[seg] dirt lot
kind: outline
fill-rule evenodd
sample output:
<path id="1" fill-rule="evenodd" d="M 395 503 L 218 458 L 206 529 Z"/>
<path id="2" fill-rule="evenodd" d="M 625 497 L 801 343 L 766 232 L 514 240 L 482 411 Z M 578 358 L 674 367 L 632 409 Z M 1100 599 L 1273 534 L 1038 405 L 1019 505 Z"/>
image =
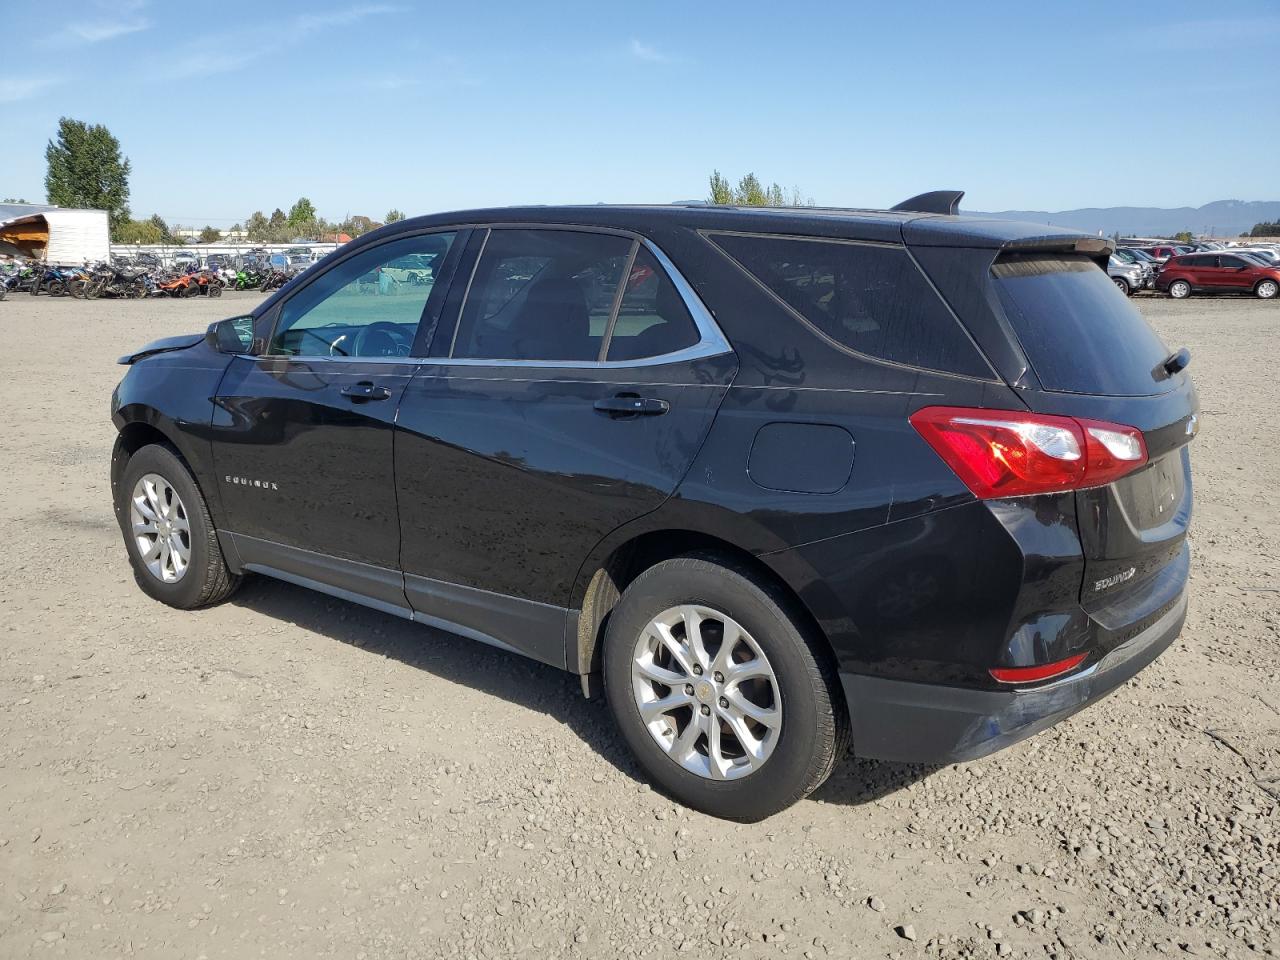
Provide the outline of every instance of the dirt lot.
<path id="1" fill-rule="evenodd" d="M 194 330 L 257 299 L 241 294 L 210 302 L 88 303 L 17 295 L 0 305 L 8 368 L 0 384 L 0 534 L 0 957 L 322 958 L 563 956 L 824 957 L 1147 957 L 1156 952 L 1243 957 L 1280 954 L 1280 545 L 1277 342 L 1280 306 L 1250 300 L 1139 301 L 1171 345 L 1189 345 L 1204 412 L 1197 443 L 1194 595 L 1187 627 L 1177 646 L 1116 696 L 1032 741 L 982 761 L 934 771 L 847 761 L 817 796 L 758 826 L 738 826 L 684 811 L 640 783 L 602 704 L 582 701 L 574 678 L 480 645 L 261 578 L 220 608 L 184 615 L 150 602 L 133 584 L 109 503 L 107 468 L 113 431 L 106 412 L 120 352 L 159 336 Z"/>

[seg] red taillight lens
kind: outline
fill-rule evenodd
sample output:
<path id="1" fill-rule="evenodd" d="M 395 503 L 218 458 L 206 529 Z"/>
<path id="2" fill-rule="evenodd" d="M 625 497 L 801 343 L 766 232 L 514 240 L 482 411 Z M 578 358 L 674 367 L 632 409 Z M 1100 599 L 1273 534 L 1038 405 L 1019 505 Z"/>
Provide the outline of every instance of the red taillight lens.
<path id="1" fill-rule="evenodd" d="M 1056 662 L 1029 667 L 1007 668 L 992 668 L 989 672 L 994 679 L 1003 683 L 1027 683 L 1045 680 L 1067 673 L 1079 666 L 1088 657 L 1086 652 Z"/>
<path id="2" fill-rule="evenodd" d="M 910 423 L 978 498 L 987 499 L 1058 492 L 1106 484 L 1145 464 L 1147 456 L 1142 433 L 1131 427 L 1099 421 L 1014 411 L 948 407 L 926 407 L 911 415 Z"/>

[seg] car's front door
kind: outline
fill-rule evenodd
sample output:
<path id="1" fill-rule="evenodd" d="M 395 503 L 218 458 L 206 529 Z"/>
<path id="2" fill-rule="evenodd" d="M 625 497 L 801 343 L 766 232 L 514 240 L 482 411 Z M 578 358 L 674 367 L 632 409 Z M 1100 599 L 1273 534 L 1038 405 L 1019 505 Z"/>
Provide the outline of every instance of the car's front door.
<path id="1" fill-rule="evenodd" d="M 439 315 L 457 234 L 450 231 L 400 237 L 351 253 L 293 292 L 276 309 L 270 339 L 262 355 L 235 357 L 221 382 L 212 427 L 213 454 L 228 535 L 243 565 L 360 593 L 403 609 L 405 603 L 399 575 L 399 524 L 393 476 L 393 428 L 400 399 L 417 363 L 414 344 Z M 436 266 L 429 273 L 420 266 L 426 257 Z"/>
<path id="2" fill-rule="evenodd" d="M 438 332 L 428 360 L 407 386 L 397 426 L 396 463 L 406 595 L 417 615 L 462 627 L 482 639 L 497 638 L 535 658 L 563 666 L 566 611 L 575 577 L 591 549 L 619 525 L 656 508 L 672 493 L 697 453 L 736 369 L 736 358 L 700 302 L 658 250 L 629 236 L 575 229 L 509 228 L 473 236 L 473 254 L 461 265 L 454 290 L 468 290 L 455 327 Z"/>
<path id="3" fill-rule="evenodd" d="M 1219 263 L 1217 284 L 1220 288 L 1239 292 L 1248 289 L 1253 285 L 1254 273 L 1249 267 L 1253 266 L 1240 256 L 1229 255 L 1221 255 L 1217 258 Z"/>

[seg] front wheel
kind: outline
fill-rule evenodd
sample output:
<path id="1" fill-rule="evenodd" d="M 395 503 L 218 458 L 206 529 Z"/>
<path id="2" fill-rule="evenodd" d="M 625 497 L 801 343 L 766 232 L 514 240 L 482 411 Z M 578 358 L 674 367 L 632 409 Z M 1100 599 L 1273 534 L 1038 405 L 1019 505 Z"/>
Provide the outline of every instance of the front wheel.
<path id="1" fill-rule="evenodd" d="M 1271 299 L 1275 297 L 1280 290 L 1280 286 L 1276 281 L 1267 279 L 1262 281 L 1257 284 L 1254 290 L 1256 296 L 1261 299 Z"/>
<path id="2" fill-rule="evenodd" d="M 1132 295 L 1132 290 L 1126 279 L 1122 277 L 1113 277 L 1112 280 L 1116 287 L 1127 297 Z"/>
<path id="3" fill-rule="evenodd" d="M 1191 286 L 1186 280 L 1174 280 L 1169 287 L 1169 293 L 1172 298 L 1179 299 L 1187 298 L 1191 292 Z"/>
<path id="4" fill-rule="evenodd" d="M 612 714 L 637 760 L 655 782 L 682 803 L 716 816 L 745 821 L 760 820 L 802 799 L 825 780 L 848 742 L 849 720 L 829 652 L 808 632 L 782 592 L 746 569 L 701 556 L 665 560 L 641 574 L 624 592 L 609 618 L 603 649 L 604 685 Z"/>
<path id="5" fill-rule="evenodd" d="M 185 464 L 167 446 L 151 445 L 140 448 L 131 458 L 116 492 L 116 510 L 136 582 L 147 595 L 176 608 L 191 609 L 222 602 L 235 590 L 241 580 L 227 568 L 205 500 Z"/>

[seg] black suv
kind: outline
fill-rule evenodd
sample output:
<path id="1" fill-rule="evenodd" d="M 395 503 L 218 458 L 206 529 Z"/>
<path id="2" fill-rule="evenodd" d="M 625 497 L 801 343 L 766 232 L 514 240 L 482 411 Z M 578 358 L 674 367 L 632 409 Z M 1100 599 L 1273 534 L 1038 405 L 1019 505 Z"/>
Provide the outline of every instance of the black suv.
<path id="1" fill-rule="evenodd" d="M 935 764 L 978 757 L 1046 728 L 1129 679 L 1173 642 L 1185 618 L 1191 490 L 1188 453 L 1198 410 L 1185 350 L 1172 354 L 1106 276 L 1109 242 L 1067 230 L 953 215 L 957 195 L 926 194 L 890 211 L 614 206 L 480 210 L 403 220 L 346 245 L 245 315 L 138 350 L 111 402 L 117 438 L 111 472 L 117 514 L 140 587 L 179 609 L 223 601 L 247 572 L 262 573 L 496 645 L 580 675 L 585 694 L 602 689 L 623 735 L 650 777 L 682 802 L 725 817 L 760 819 L 820 785 L 849 743 L 858 756 Z"/>

